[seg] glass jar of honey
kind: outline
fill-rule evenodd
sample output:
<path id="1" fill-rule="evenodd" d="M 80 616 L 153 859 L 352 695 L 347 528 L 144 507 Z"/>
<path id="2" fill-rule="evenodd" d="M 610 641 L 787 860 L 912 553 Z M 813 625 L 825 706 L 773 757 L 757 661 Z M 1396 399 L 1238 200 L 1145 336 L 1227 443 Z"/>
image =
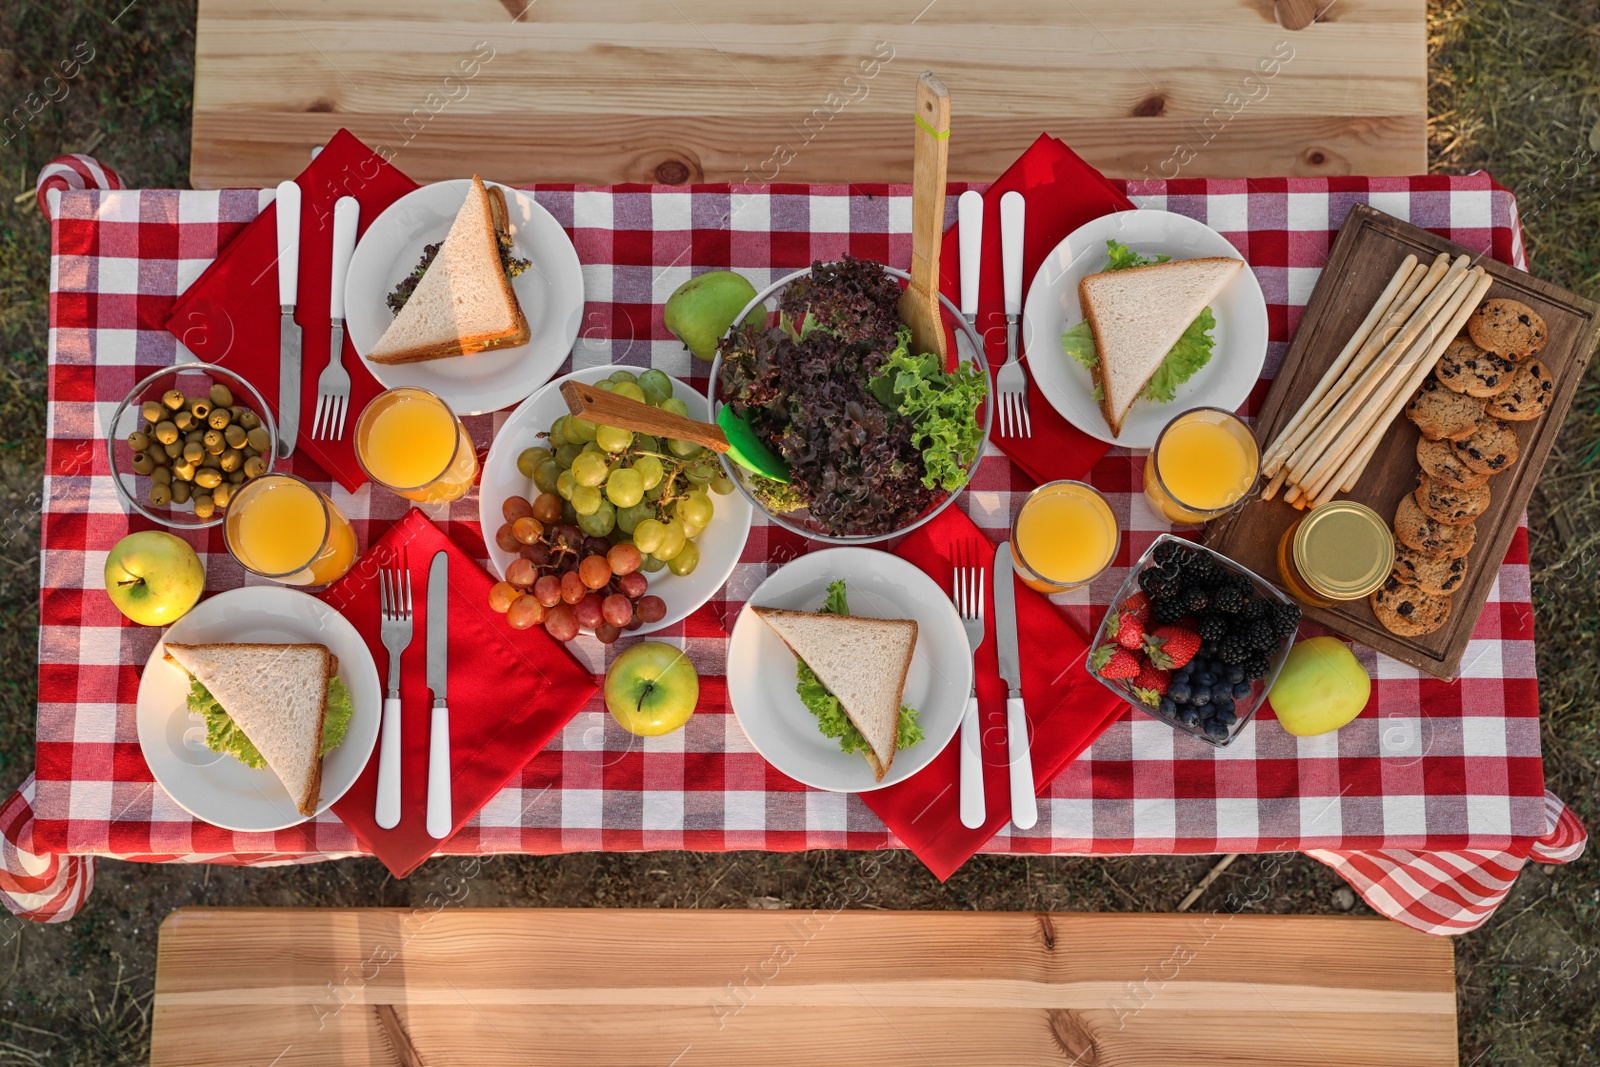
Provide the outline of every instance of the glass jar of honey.
<path id="1" fill-rule="evenodd" d="M 1373 509 L 1353 501 L 1333 501 L 1312 509 L 1290 526 L 1280 540 L 1276 553 L 1279 577 L 1286 590 L 1299 601 L 1314 607 L 1331 607 L 1337 603 L 1364 598 L 1382 585 L 1392 569 L 1395 554 L 1393 535 L 1387 523 Z"/>

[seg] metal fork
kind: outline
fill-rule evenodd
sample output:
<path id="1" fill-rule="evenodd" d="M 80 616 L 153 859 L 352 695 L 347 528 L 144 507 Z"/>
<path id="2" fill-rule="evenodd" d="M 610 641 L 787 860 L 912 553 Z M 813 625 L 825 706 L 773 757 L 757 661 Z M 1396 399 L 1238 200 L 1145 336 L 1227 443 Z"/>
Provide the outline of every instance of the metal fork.
<path id="1" fill-rule="evenodd" d="M 401 792 L 399 779 L 401 734 L 400 664 L 402 654 L 411 642 L 413 631 L 412 592 L 408 560 L 402 555 L 399 566 L 379 568 L 381 625 L 380 636 L 389 657 L 386 694 L 383 709 L 375 811 L 375 822 L 384 829 L 393 828 L 400 820 Z"/>
<path id="2" fill-rule="evenodd" d="M 344 334 L 344 293 L 346 277 L 354 248 L 360 206 L 353 197 L 342 197 L 334 207 L 333 260 L 330 299 L 331 340 L 328 364 L 319 377 L 317 404 L 311 436 L 311 440 L 338 440 L 343 436 L 352 379 L 343 364 L 342 354 Z"/>
<path id="3" fill-rule="evenodd" d="M 952 600 L 960 617 L 973 657 L 973 683 L 962 721 L 960 743 L 960 819 L 963 825 L 972 828 L 981 827 L 986 819 L 978 699 L 976 654 L 985 637 L 984 612 L 984 569 L 980 566 L 956 566 L 953 570 Z"/>
<path id="4" fill-rule="evenodd" d="M 1002 196 L 1000 207 L 1004 303 L 1007 325 L 1007 359 L 994 378 L 998 394 L 1001 437 L 1031 437 L 1031 419 L 1028 411 L 1026 377 L 1019 360 L 1018 337 L 1022 307 L 1022 262 L 1025 208 L 1024 196 L 1014 191 Z"/>

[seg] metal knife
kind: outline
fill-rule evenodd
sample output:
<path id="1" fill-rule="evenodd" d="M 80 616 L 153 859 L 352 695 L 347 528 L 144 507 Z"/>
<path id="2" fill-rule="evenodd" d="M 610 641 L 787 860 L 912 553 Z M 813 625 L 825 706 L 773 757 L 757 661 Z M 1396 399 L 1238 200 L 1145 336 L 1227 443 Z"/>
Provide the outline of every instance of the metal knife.
<path id="1" fill-rule="evenodd" d="M 966 190 L 958 199 L 958 217 L 960 276 L 960 311 L 967 324 L 975 328 L 979 297 L 979 284 L 983 227 L 984 203 L 982 195 L 974 190 Z M 965 337 L 964 331 L 956 330 L 958 342 Z"/>
<path id="2" fill-rule="evenodd" d="M 439 550 L 430 563 L 427 594 L 427 684 L 434 697 L 431 720 L 425 829 L 432 838 L 442 839 L 449 835 L 453 822 L 449 720 L 447 701 L 448 655 L 448 556 L 446 550 Z"/>
<path id="3" fill-rule="evenodd" d="M 1008 685 L 1007 713 L 1008 757 L 1012 822 L 1020 829 L 1029 829 L 1037 822 L 1037 808 L 1027 721 L 1021 687 L 1020 663 L 1015 602 L 1014 569 L 1009 542 L 1003 542 L 996 550 L 993 572 L 993 591 L 999 675 Z"/>
<path id="4" fill-rule="evenodd" d="M 277 270 L 281 316 L 280 335 L 280 370 L 278 440 L 277 456 L 284 459 L 294 451 L 298 434 L 301 393 L 302 332 L 294 317 L 297 301 L 300 224 L 302 195 L 299 187 L 292 179 L 277 186 L 276 211 L 278 253 Z"/>

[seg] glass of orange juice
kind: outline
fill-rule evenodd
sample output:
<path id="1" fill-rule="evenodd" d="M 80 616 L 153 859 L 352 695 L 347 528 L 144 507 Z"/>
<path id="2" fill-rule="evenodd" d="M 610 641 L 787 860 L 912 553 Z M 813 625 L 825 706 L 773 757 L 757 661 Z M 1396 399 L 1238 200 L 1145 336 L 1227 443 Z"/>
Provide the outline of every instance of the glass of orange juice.
<path id="1" fill-rule="evenodd" d="M 400 496 L 423 503 L 446 503 L 460 498 L 470 490 L 479 470 L 475 447 L 462 422 L 441 398 L 421 388 L 403 387 L 382 392 L 362 412 L 356 428 L 356 451 L 359 464 L 371 479 Z"/>
<path id="2" fill-rule="evenodd" d="M 356 559 L 356 537 L 352 525 L 327 496 L 296 475 L 272 472 L 245 482 L 233 496 L 223 528 L 228 551 L 249 571 L 288 585 L 325 586 L 339 579 L 350 569 Z"/>
<path id="3" fill-rule="evenodd" d="M 1011 525 L 1011 554 L 1018 577 L 1030 587 L 1047 594 L 1063 592 L 1088 583 L 1105 571 L 1115 557 L 1121 534 L 1109 504 L 1097 490 L 1082 482 L 1063 480 L 1042 484 L 1029 494 Z"/>
<path id="4" fill-rule="evenodd" d="M 1224 514 L 1253 490 L 1260 470 L 1260 450 L 1249 428 L 1231 412 L 1211 407 L 1199 407 L 1180 414 L 1163 429 L 1145 462 L 1143 488 L 1152 509 L 1174 524 L 1200 524 Z"/>

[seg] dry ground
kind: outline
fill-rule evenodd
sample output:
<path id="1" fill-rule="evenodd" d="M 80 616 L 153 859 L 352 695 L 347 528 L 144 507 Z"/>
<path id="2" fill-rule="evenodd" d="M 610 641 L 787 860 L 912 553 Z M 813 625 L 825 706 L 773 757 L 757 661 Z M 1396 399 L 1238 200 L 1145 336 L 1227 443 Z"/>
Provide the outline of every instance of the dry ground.
<path id="1" fill-rule="evenodd" d="M 21 138 L 0 152 L 0 492 L 0 597 L 0 715 L 0 788 L 9 789 L 32 765 L 37 599 L 37 514 L 44 423 L 48 232 L 27 191 L 40 164 L 60 152 L 87 149 L 112 162 L 131 186 L 185 186 L 195 9 L 179 0 L 97 6 L 0 0 L 0 100 L 9 110 L 79 41 L 92 41 L 97 55 L 67 98 L 38 117 Z M 1593 164 L 1566 165 L 1599 149 L 1596 0 L 1432 0 L 1431 167 L 1455 172 L 1484 167 L 1521 195 L 1534 272 L 1592 296 L 1600 296 L 1600 191 Z M 422 900 L 444 877 L 436 865 L 397 883 L 373 860 L 260 870 L 103 864 L 92 902 L 74 922 L 0 937 L 0 1064 L 132 1064 L 144 1061 L 157 924 L 180 905 L 403 905 Z M 1457 941 L 1463 1064 L 1592 1064 L 1600 1061 L 1600 969 L 1589 965 L 1599 950 L 1600 868 L 1593 858 L 1565 868 L 1532 868 L 1488 926 Z M 1600 743 L 1595 722 L 1600 616 L 1600 377 L 1591 371 L 1549 464 L 1531 515 L 1546 764 L 1549 783 L 1593 826 L 1600 827 Z M 658 854 L 504 858 L 491 862 L 470 886 L 467 904 L 687 907 L 815 906 L 848 863 L 837 854 Z M 964 909 L 1171 910 L 1210 867 L 1212 859 L 975 859 L 943 887 L 903 856 L 876 881 L 870 907 Z M 1364 911 L 1339 880 L 1313 861 L 1242 857 L 1196 906 L 1220 910 L 1228 888 L 1271 875 L 1267 910 L 1289 912 Z"/>

